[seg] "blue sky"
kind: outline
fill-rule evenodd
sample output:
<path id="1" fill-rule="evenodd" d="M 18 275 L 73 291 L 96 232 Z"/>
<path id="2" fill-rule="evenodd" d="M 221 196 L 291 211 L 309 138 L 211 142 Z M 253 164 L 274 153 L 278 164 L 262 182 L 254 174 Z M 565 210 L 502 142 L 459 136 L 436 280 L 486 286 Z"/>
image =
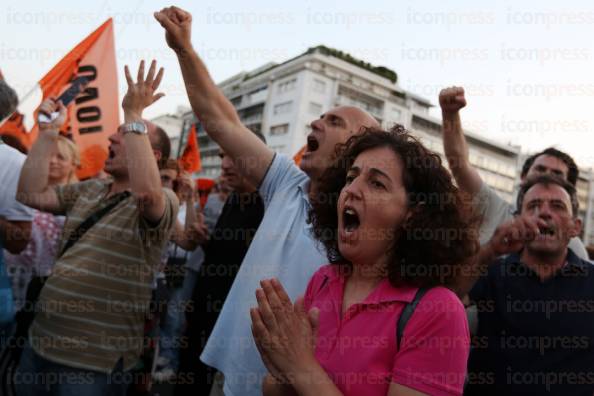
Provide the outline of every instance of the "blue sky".
<path id="1" fill-rule="evenodd" d="M 248 70 L 270 61 L 282 61 L 318 44 L 324 44 L 350 53 L 371 63 L 390 67 L 398 73 L 400 85 L 437 103 L 438 89 L 452 84 L 466 86 L 469 105 L 463 112 L 463 120 L 467 128 L 501 142 L 521 145 L 524 151 L 533 151 L 554 145 L 571 153 L 581 165 L 594 166 L 592 147 L 594 140 L 594 3 L 586 1 L 500 1 L 496 2 L 464 1 L 395 1 L 305 2 L 203 0 L 199 1 L 178 1 L 177 5 L 191 12 L 194 20 L 192 37 L 195 47 L 205 60 L 215 80 L 220 81 L 242 70 Z M 147 110 L 147 117 L 174 111 L 177 106 L 188 104 L 176 59 L 166 45 L 162 29 L 153 19 L 152 12 L 170 4 L 159 1 L 25 1 L 4 0 L 0 6 L 0 67 L 11 84 L 23 94 L 73 46 L 110 16 L 114 17 L 118 66 L 122 71 L 124 64 L 135 65 L 142 58 L 156 58 L 166 69 L 162 87 L 167 96 Z M 125 91 L 124 81 L 120 73 L 120 93 Z"/>

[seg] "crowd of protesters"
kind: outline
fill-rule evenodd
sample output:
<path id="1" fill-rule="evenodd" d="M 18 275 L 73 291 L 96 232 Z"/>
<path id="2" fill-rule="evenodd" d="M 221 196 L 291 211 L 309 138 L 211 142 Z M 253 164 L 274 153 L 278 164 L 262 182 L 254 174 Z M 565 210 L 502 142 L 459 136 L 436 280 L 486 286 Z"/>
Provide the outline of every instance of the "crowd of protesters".
<path id="1" fill-rule="evenodd" d="M 23 395 L 117 395 L 150 393 L 151 382 L 172 384 L 175 395 L 496 395 L 594 395 L 594 270 L 582 241 L 576 187 L 579 169 L 569 155 L 551 147 L 529 157 L 522 168 L 516 204 L 512 206 L 487 185 L 469 160 L 460 112 L 467 105 L 463 87 L 446 88 L 439 94 L 446 164 L 400 124 L 386 130 L 365 110 L 347 105 L 331 109 L 312 122 L 300 163 L 269 148 L 263 135 L 244 127 L 234 107 L 215 84 L 191 41 L 191 14 L 174 6 L 155 13 L 155 20 L 164 28 L 166 42 L 178 58 L 190 105 L 206 132 L 220 146 L 221 176 L 202 206 L 194 180 L 171 156 L 170 140 L 161 128 L 142 118 L 143 112 L 163 95 L 157 92 L 164 72 L 153 60 L 147 70 L 141 61 L 135 79 L 125 67 L 128 90 L 122 101 L 124 122 L 111 137 L 103 175 L 79 181 L 75 172 L 81 161 L 75 144 L 59 132 L 66 120 L 66 108 L 54 98 L 45 98 L 38 111 L 47 116 L 32 147 L 24 154 L 0 142 L 0 242 L 4 252 L 0 257 L 1 393 Z M 17 107 L 16 93 L 0 80 L 0 120 Z"/>

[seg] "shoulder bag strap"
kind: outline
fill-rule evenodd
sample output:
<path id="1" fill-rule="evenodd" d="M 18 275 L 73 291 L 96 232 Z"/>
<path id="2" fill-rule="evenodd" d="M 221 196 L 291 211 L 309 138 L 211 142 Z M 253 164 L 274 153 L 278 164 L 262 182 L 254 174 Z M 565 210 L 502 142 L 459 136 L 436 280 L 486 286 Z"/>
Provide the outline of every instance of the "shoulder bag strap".
<path id="1" fill-rule="evenodd" d="M 70 233 L 58 257 L 60 257 L 70 248 L 91 228 L 106 214 L 110 211 L 122 201 L 131 195 L 129 191 L 125 191 L 116 195 L 112 199 L 112 201 L 102 208 L 98 210 L 81 223 L 75 230 Z"/>

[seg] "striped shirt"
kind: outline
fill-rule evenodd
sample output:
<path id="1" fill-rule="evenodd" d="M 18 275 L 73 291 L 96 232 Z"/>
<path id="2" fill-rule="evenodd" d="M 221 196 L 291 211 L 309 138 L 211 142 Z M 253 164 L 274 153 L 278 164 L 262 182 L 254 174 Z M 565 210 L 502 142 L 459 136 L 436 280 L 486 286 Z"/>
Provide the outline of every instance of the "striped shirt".
<path id="1" fill-rule="evenodd" d="M 164 189 L 166 204 L 164 215 L 157 225 L 149 225 L 141 215 L 135 198 L 129 195 L 106 214 L 57 260 L 53 273 L 44 286 L 39 298 L 36 317 L 30 329 L 30 342 L 35 351 L 46 359 L 72 367 L 109 373 L 122 357 L 126 371 L 135 365 L 143 347 L 144 323 L 151 299 L 151 286 L 154 268 L 158 266 L 161 253 L 172 229 L 178 208 L 177 199 L 171 190 Z M 85 220 L 111 201 L 107 196 L 112 180 L 94 179 L 79 183 L 55 187 L 61 209 L 67 216 L 63 236 L 69 236 Z M 60 252 L 66 241 L 63 237 Z"/>

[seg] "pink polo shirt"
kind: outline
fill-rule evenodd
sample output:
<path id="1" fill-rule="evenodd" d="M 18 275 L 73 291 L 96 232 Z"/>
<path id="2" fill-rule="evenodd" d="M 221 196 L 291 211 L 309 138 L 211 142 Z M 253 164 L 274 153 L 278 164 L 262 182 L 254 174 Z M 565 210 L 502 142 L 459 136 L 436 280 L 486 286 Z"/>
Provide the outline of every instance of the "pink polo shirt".
<path id="1" fill-rule="evenodd" d="M 310 279 L 305 296 L 305 306 L 307 310 L 316 306 L 321 311 L 315 353 L 317 359 L 339 389 L 346 395 L 386 396 L 390 383 L 394 382 L 430 395 L 461 395 L 465 377 L 470 340 L 467 320 L 463 305 L 452 291 L 443 287 L 432 288 L 422 298 L 405 329 L 399 351 L 396 346 L 396 328 L 398 319 L 405 305 L 413 299 L 418 288 L 393 288 L 387 279 L 381 282 L 362 303 L 351 306 L 342 318 L 341 315 L 345 278 L 341 276 L 336 265 L 326 265 L 319 269 Z"/>

